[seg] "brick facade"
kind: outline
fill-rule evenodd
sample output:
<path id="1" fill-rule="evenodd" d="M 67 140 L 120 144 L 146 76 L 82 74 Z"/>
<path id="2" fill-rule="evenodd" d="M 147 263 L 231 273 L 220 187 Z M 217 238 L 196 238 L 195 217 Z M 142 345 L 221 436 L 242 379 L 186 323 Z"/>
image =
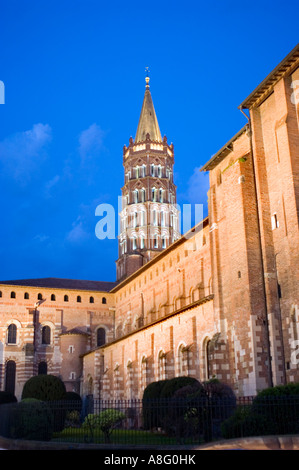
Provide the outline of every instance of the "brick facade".
<path id="1" fill-rule="evenodd" d="M 299 203 L 299 106 L 295 91 L 299 80 L 299 50 L 298 45 L 240 106 L 249 122 L 204 165 L 201 171 L 209 171 L 208 217 L 186 234 L 155 254 L 146 264 L 140 263 L 140 255 L 130 253 L 129 260 L 120 252 L 118 267 L 128 261 L 126 274 L 119 276 L 119 282 L 106 289 L 75 289 L 1 284 L 0 313 L 0 389 L 7 387 L 7 369 L 15 365 L 15 394 L 20 397 L 23 384 L 29 377 L 38 373 L 40 363 L 47 363 L 47 371 L 63 378 L 69 390 L 79 391 L 83 395 L 92 394 L 97 398 L 140 398 L 146 385 L 155 380 L 188 375 L 203 381 L 215 376 L 232 387 L 238 395 L 251 395 L 268 386 L 299 381 L 299 313 L 298 309 L 299 253 L 298 207 Z M 43 329 L 48 325 L 50 333 L 50 344 L 43 344 Z M 35 308 L 38 293 L 42 293 L 43 302 Z M 135 189 L 136 181 L 131 181 L 125 188 Z M 8 336 L 15 332 L 15 342 L 8 342 Z M 145 134 L 145 124 L 139 134 Z M 26 291 L 30 299 L 23 298 Z"/>

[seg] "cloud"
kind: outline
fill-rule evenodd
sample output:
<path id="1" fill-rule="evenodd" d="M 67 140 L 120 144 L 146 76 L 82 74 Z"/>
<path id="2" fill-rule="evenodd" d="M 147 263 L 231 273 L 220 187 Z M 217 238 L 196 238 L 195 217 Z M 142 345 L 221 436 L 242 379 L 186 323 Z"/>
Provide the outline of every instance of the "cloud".
<path id="1" fill-rule="evenodd" d="M 6 138 L 0 142 L 0 162 L 2 165 L 4 170 L 8 172 L 10 176 L 23 185 L 29 182 L 35 172 L 40 166 L 41 162 L 46 158 L 46 146 L 52 139 L 52 128 L 47 124 L 38 123 L 38 124 L 33 125 L 32 129 L 14 134 Z"/>
<path id="2" fill-rule="evenodd" d="M 99 154 L 103 147 L 103 141 L 105 133 L 98 125 L 94 123 L 87 129 L 81 132 L 79 136 L 79 153 L 83 164 L 88 160 L 93 158 L 94 156 Z"/>
<path id="3" fill-rule="evenodd" d="M 45 190 L 44 188 L 45 196 L 48 198 L 52 196 L 51 192 L 53 187 L 54 188 L 57 185 L 60 180 L 61 179 L 59 175 L 57 175 L 55 176 L 45 184 Z"/>
<path id="4" fill-rule="evenodd" d="M 85 230 L 82 218 L 79 215 L 76 220 L 72 225 L 73 228 L 69 231 L 66 237 L 66 240 L 72 243 L 79 244 L 86 241 L 90 236 L 90 234 Z"/>
<path id="5" fill-rule="evenodd" d="M 207 194 L 209 187 L 209 177 L 208 173 L 201 172 L 199 167 L 196 167 L 193 172 L 192 176 L 189 178 L 187 190 L 186 195 L 189 203 L 194 204 L 206 204 L 207 200 Z"/>

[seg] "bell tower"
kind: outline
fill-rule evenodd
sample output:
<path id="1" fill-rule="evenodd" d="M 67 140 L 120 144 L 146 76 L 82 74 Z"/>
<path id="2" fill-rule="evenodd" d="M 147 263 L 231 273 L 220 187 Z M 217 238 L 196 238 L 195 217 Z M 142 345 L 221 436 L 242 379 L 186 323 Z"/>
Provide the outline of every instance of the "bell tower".
<path id="1" fill-rule="evenodd" d="M 179 222 L 179 214 L 176 204 L 176 187 L 173 181 L 174 149 L 173 144 L 168 145 L 166 136 L 162 139 L 151 95 L 148 75 L 146 81 L 145 93 L 135 139 L 129 138 L 129 147 L 123 146 L 123 161 L 125 180 L 122 190 L 122 206 L 120 214 L 119 257 L 117 261 L 117 280 L 121 280 L 130 275 L 180 237 Z"/>

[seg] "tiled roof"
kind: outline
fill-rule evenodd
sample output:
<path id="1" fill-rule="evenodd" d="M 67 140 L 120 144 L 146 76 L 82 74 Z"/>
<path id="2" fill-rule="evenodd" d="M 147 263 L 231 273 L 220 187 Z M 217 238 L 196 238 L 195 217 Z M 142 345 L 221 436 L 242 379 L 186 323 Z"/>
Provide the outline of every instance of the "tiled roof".
<path id="1" fill-rule="evenodd" d="M 38 279 L 28 279 L 5 281 L 0 281 L 0 284 L 9 285 L 20 286 L 24 286 L 46 288 L 52 288 L 82 290 L 92 291 L 109 292 L 112 288 L 116 286 L 116 282 L 95 281 L 83 280 L 63 279 L 59 278 L 42 278 Z"/>

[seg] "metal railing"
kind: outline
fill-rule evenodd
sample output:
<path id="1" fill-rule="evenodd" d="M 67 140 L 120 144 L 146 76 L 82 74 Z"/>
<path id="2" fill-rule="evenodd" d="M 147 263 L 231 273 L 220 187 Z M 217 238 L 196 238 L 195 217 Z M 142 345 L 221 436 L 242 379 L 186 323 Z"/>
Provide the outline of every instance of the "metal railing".
<path id="1" fill-rule="evenodd" d="M 252 396 L 237 399 L 210 397 L 187 399 L 127 400 L 97 400 L 90 396 L 79 402 L 62 401 L 52 402 L 41 402 L 30 400 L 0 405 L 0 435 L 7 438 L 52 441 L 57 442 L 132 445 L 196 445 L 225 438 L 278 434 L 299 434 L 299 396 L 277 397 L 266 397 L 258 400 Z"/>

